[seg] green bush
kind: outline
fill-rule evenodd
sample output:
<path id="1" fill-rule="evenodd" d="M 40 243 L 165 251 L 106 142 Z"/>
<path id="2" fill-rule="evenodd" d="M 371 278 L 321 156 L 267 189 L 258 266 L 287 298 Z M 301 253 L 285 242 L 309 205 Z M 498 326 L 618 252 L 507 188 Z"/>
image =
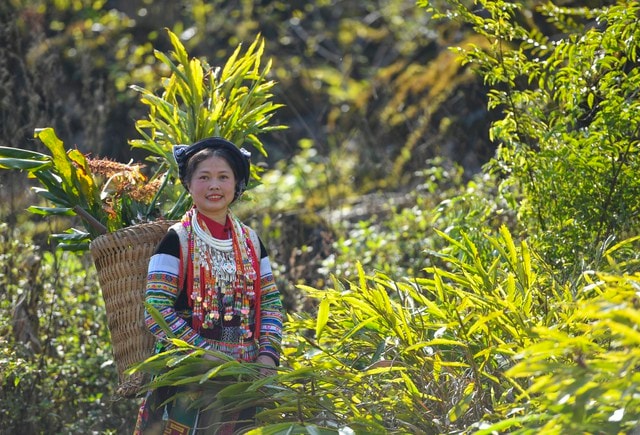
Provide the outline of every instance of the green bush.
<path id="1" fill-rule="evenodd" d="M 145 364 L 156 371 L 165 364 L 169 370 L 160 377 L 164 383 L 184 383 L 217 382 L 219 374 L 242 374 L 247 395 L 222 400 L 229 407 L 244 399 L 259 403 L 264 409 L 258 416 L 261 425 L 268 428 L 284 421 L 332 429 L 349 428 L 359 433 L 443 433 L 462 429 L 481 420 L 496 399 L 524 393 L 525 387 L 503 373 L 511 366 L 510 358 L 533 341 L 531 330 L 534 325 L 552 325 L 564 311 L 541 303 L 546 289 L 537 275 L 535 262 L 525 243 L 516 245 L 505 227 L 498 237 L 486 236 L 487 245 L 496 257 L 487 268 L 478 260 L 486 255 L 468 237 L 460 242 L 442 235 L 451 246 L 450 252 L 439 256 L 449 265 L 447 270 L 436 267 L 427 270 L 432 277 L 395 281 L 382 274 L 367 276 L 361 266 L 356 266 L 357 280 L 341 282 L 335 279 L 333 287 L 321 290 L 303 287 L 309 295 L 318 299 L 317 315 L 302 313 L 291 315 L 287 322 L 282 373 L 267 381 L 246 377 L 247 367 L 241 373 L 233 365 L 215 369 L 209 364 L 194 360 L 189 367 L 169 353 Z M 202 403 L 216 400 L 210 397 Z"/>
<path id="2" fill-rule="evenodd" d="M 598 267 L 599 254 L 611 244 L 637 234 L 640 227 L 640 159 L 638 135 L 640 128 L 638 89 L 640 77 L 637 59 L 640 36 L 637 21 L 640 5 L 637 1 L 626 1 L 591 9 L 583 7 L 561 7 L 548 3 L 532 6 L 526 2 L 480 1 L 468 8 L 465 2 L 423 0 L 419 2 L 438 18 L 457 21 L 471 27 L 483 43 L 461 43 L 455 49 L 464 62 L 473 66 L 489 87 L 489 107 L 501 112 L 501 118 L 493 124 L 490 135 L 499 145 L 496 158 L 487 168 L 500 174 L 504 179 L 502 187 L 515 195 L 519 216 L 531 240 L 563 279 L 570 280 L 585 268 Z M 476 8 L 482 8 L 483 14 L 476 13 Z"/>
<path id="3" fill-rule="evenodd" d="M 25 242 L 17 242 L 23 235 L 8 230 L 7 224 L 0 227 L 0 255 L 3 259 L 0 283 L 5 292 L 1 302 L 4 314 L 0 319 L 0 423 L 3 433 L 85 433 L 93 431 L 117 433 L 130 430 L 136 410 L 134 400 L 115 400 L 114 388 L 117 384 L 117 374 L 113 361 L 103 302 L 96 278 L 88 258 L 60 252 L 52 253 Z"/>
<path id="4" fill-rule="evenodd" d="M 388 201 L 379 207 L 380 211 L 369 218 L 357 221 L 342 221 L 334 225 L 341 235 L 334 245 L 335 253 L 324 262 L 325 273 L 332 273 L 344 279 L 351 279 L 357 276 L 356 263 L 360 263 L 365 270 L 377 271 L 396 279 L 407 277 L 425 277 L 424 268 L 441 264 L 440 259 L 427 254 L 447 249 L 449 242 L 438 236 L 435 230 L 440 230 L 452 237 L 457 238 L 464 234 L 478 244 L 486 244 L 485 234 L 503 224 L 515 229 L 517 221 L 504 199 L 497 192 L 495 178 L 489 175 L 480 174 L 467 181 L 464 180 L 462 169 L 437 159 L 426 163 L 428 168 L 418 175 L 419 184 L 413 191 L 402 196 L 399 204 Z"/>
<path id="5" fill-rule="evenodd" d="M 516 365 L 505 374 L 515 379 L 528 380 L 528 390 L 521 398 L 521 406 L 512 406 L 505 419 L 493 427 L 493 431 L 511 429 L 515 433 L 632 433 L 640 427 L 640 375 L 637 370 L 640 359 L 640 337 L 637 332 L 639 303 L 637 294 L 640 283 L 640 275 L 589 274 L 578 299 L 561 323 L 534 328 L 536 342 L 515 355 Z"/>

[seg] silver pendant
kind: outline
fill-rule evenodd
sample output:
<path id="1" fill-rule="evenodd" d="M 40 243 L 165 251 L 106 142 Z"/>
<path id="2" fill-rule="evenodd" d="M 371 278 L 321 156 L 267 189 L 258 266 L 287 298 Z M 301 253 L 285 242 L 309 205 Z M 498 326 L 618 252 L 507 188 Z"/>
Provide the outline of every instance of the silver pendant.
<path id="1" fill-rule="evenodd" d="M 221 269 L 227 274 L 231 275 L 235 275 L 236 271 L 236 266 L 234 262 L 232 261 L 227 260 L 223 260 L 220 265 Z"/>

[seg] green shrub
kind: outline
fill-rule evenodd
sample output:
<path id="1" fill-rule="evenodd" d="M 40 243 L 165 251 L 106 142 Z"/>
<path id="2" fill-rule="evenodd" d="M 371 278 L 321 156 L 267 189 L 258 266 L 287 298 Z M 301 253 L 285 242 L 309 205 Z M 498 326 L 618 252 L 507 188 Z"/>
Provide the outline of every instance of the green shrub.
<path id="1" fill-rule="evenodd" d="M 505 226 L 498 236 L 485 235 L 486 245 L 476 245 L 467 236 L 458 241 L 440 233 L 450 247 L 449 252 L 437 254 L 448 268 L 431 267 L 427 270 L 429 277 L 394 280 L 380 273 L 369 276 L 356 264 L 357 279 L 341 282 L 335 279 L 333 287 L 322 290 L 300 287 L 318 302 L 317 314 L 301 313 L 290 315 L 286 327 L 282 371 L 267 381 L 250 375 L 249 365 L 242 369 L 225 363 L 221 369 L 188 356 L 189 366 L 169 353 L 144 364 L 142 369 L 158 370 L 165 364 L 168 371 L 161 376 L 162 382 L 196 384 L 220 381 L 218 372 L 240 374 L 245 383 L 234 392 L 247 392 L 234 398 L 227 394 L 221 402 L 230 407 L 247 400 L 261 405 L 264 410 L 258 414 L 259 424 L 265 429 L 287 422 L 292 426 L 301 424 L 332 429 L 349 428 L 359 433 L 445 433 L 463 429 L 480 421 L 497 406 L 526 392 L 526 383 L 506 375 L 505 371 L 513 365 L 512 357 L 535 341 L 533 327 L 553 325 L 566 315 L 573 305 L 562 306 L 574 296 L 565 289 L 558 290 L 558 304 L 550 301 L 544 275 L 538 275 L 537 262 L 524 242 L 516 244 Z M 486 266 L 480 259 L 490 254 L 482 249 L 489 249 L 495 259 Z M 202 403 L 216 400 L 211 396 Z"/>
<path id="2" fill-rule="evenodd" d="M 484 235 L 503 224 L 515 229 L 515 217 L 496 189 L 496 181 L 492 176 L 480 174 L 467 181 L 463 180 L 462 169 L 437 159 L 427 163 L 428 168 L 418 175 L 421 182 L 413 191 L 404 195 L 399 204 L 387 203 L 379 207 L 380 211 L 369 218 L 354 222 L 342 221 L 336 224 L 337 232 L 342 235 L 334 245 L 335 253 L 324 262 L 325 273 L 332 273 L 344 279 L 352 279 L 356 273 L 356 264 L 360 263 L 365 270 L 377 271 L 396 279 L 407 277 L 424 277 L 426 267 L 442 264 L 437 257 L 430 256 L 427 252 L 437 252 L 446 248 L 450 244 L 434 231 L 438 229 L 457 239 L 464 233 L 478 244 L 487 244 Z"/>
<path id="3" fill-rule="evenodd" d="M 491 138 L 500 144 L 496 158 L 488 167 L 504 176 L 503 188 L 515 194 L 519 216 L 532 242 L 563 279 L 570 280 L 586 268 L 597 267 L 600 252 L 614 242 L 636 235 L 640 224 L 640 167 L 638 134 L 640 127 L 638 88 L 640 84 L 640 69 L 636 66 L 640 36 L 637 21 L 640 5 L 637 1 L 627 1 L 600 8 L 561 7 L 548 3 L 532 6 L 526 2 L 482 1 L 473 3 L 473 9 L 464 2 L 423 0 L 419 2 L 438 18 L 455 20 L 471 27 L 485 42 L 481 44 L 462 43 L 455 49 L 464 61 L 473 66 L 489 87 L 489 107 L 503 114 L 491 129 Z"/>
<path id="4" fill-rule="evenodd" d="M 640 417 L 639 408 L 640 378 L 637 369 L 640 360 L 638 326 L 638 302 L 637 293 L 640 283 L 639 274 L 625 276 L 604 274 L 587 274 L 584 286 L 575 303 L 565 302 L 571 308 L 553 324 L 533 327 L 534 342 L 518 351 L 514 358 L 516 364 L 505 373 L 510 379 L 525 381 L 528 386 L 515 402 L 503 407 L 500 421 L 494 424 L 479 424 L 480 433 L 493 433 L 507 430 L 511 433 L 631 433 L 639 427 Z"/>
<path id="5" fill-rule="evenodd" d="M 0 254 L 3 260 L 0 284 L 5 290 L 1 303 L 3 314 L 0 318 L 0 425 L 5 433 L 87 433 L 93 431 L 117 433 L 130 430 L 135 413 L 135 402 L 128 400 L 114 400 L 114 388 L 117 384 L 117 374 L 113 363 L 104 307 L 96 277 L 88 258 L 60 252 L 52 253 L 25 242 L 16 241 L 21 237 L 19 232 L 10 233 L 5 224 L 0 229 Z"/>
<path id="6" fill-rule="evenodd" d="M 282 388 L 268 416 L 287 415 L 288 421 L 338 428 L 350 428 L 359 433 L 441 433 L 512 430 L 531 434 L 543 429 L 578 433 L 593 432 L 599 427 L 623 432 L 638 424 L 636 403 L 640 385 L 635 368 L 638 364 L 637 335 L 638 275 L 615 275 L 592 272 L 584 275 L 578 288 L 555 281 L 549 267 L 522 241 L 514 241 L 505 226 L 497 235 L 485 234 L 485 244 L 476 244 L 466 235 L 457 240 L 441 233 L 449 248 L 436 254 L 447 268 L 428 267 L 428 278 L 408 277 L 397 282 L 382 274 L 368 276 L 358 267 L 358 279 L 342 283 L 335 281 L 332 289 L 304 289 L 318 300 L 317 315 L 295 314 L 288 321 L 284 361 L 291 370 L 278 380 Z M 631 239 L 607 251 L 605 260 L 615 268 L 617 251 L 638 242 Z"/>

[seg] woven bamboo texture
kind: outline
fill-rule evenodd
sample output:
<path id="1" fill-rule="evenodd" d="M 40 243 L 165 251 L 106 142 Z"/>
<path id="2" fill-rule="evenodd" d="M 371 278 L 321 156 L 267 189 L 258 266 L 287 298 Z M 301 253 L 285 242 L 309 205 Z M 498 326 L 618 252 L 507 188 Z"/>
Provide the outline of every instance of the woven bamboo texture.
<path id="1" fill-rule="evenodd" d="M 133 397 L 145 382 L 145 375 L 139 372 L 129 376 L 124 373 L 129 367 L 149 357 L 153 352 L 154 338 L 145 326 L 143 305 L 149 259 L 155 250 L 157 245 L 173 222 L 159 221 L 136 225 L 97 237 L 89 246 L 97 272 L 105 304 L 108 326 L 111 337 L 115 363 L 119 379 L 117 394 L 124 397 Z"/>

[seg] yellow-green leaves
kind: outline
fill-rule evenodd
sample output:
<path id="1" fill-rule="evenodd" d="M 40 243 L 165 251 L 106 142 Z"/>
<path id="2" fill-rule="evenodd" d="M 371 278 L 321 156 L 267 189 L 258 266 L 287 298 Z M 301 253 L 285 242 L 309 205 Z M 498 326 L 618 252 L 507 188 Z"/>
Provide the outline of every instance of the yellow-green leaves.
<path id="1" fill-rule="evenodd" d="M 329 299 L 323 298 L 319 304 L 315 331 L 316 339 L 319 341 L 323 330 L 326 325 L 329 318 L 330 304 Z"/>
<path id="2" fill-rule="evenodd" d="M 76 149 L 68 151 L 68 157 L 70 161 L 74 163 L 74 172 L 79 196 L 86 198 L 87 205 L 92 209 L 100 198 L 97 186 L 93 177 L 92 171 L 89 166 L 86 157 L 81 152 Z M 101 207 L 100 203 L 97 207 Z"/>
<path id="3" fill-rule="evenodd" d="M 63 242 L 61 248 L 73 250 L 85 249 L 88 237 L 95 236 L 104 232 L 106 219 L 100 201 L 98 189 L 86 159 L 78 149 L 67 151 L 63 143 L 51 128 L 37 129 L 35 135 L 50 151 L 49 155 L 17 148 L 0 147 L 0 168 L 27 171 L 30 177 L 38 179 L 40 187 L 34 187 L 35 192 L 54 206 L 31 205 L 27 210 L 45 216 L 78 214 L 85 222 L 89 232 L 84 234 L 77 231 L 69 231 L 64 234 L 53 234 L 53 238 Z"/>
<path id="4" fill-rule="evenodd" d="M 274 82 L 266 79 L 271 67 L 270 60 L 263 66 L 264 39 L 258 35 L 245 51 L 241 43 L 222 67 L 209 64 L 206 58 L 191 58 L 178 36 L 168 30 L 172 48 L 172 53 L 155 52 L 156 58 L 168 67 L 171 74 L 159 82 L 161 92 L 132 86 L 140 95 L 141 102 L 147 106 L 149 111 L 147 118 L 136 120 L 136 128 L 142 138 L 129 141 L 133 147 L 145 149 L 153 155 L 158 156 L 166 163 L 170 177 L 175 177 L 178 169 L 172 156 L 172 146 L 178 144 L 190 144 L 209 136 L 221 136 L 241 146 L 248 144 L 263 155 L 267 154 L 260 139 L 261 133 L 278 128 L 269 124 L 273 112 L 282 105 L 271 102 Z M 163 186 L 165 198 L 179 199 L 175 206 L 167 211 L 167 219 L 176 218 L 184 212 L 189 205 L 189 197 L 176 193 L 181 187 L 171 183 Z M 259 179 L 258 167 L 252 166 L 253 177 Z"/>
<path id="5" fill-rule="evenodd" d="M 63 142 L 58 138 L 52 128 L 37 129 L 35 134 L 50 151 L 53 165 L 55 166 L 57 175 L 61 178 L 61 185 L 70 197 L 78 197 L 79 194 L 76 183 L 75 171 L 66 153 Z"/>
<path id="6" fill-rule="evenodd" d="M 454 422 L 461 418 L 464 414 L 469 408 L 472 402 L 474 395 L 474 390 L 475 384 L 472 382 L 465 386 L 465 388 L 459 401 L 450 410 L 448 414 L 450 421 Z"/>

